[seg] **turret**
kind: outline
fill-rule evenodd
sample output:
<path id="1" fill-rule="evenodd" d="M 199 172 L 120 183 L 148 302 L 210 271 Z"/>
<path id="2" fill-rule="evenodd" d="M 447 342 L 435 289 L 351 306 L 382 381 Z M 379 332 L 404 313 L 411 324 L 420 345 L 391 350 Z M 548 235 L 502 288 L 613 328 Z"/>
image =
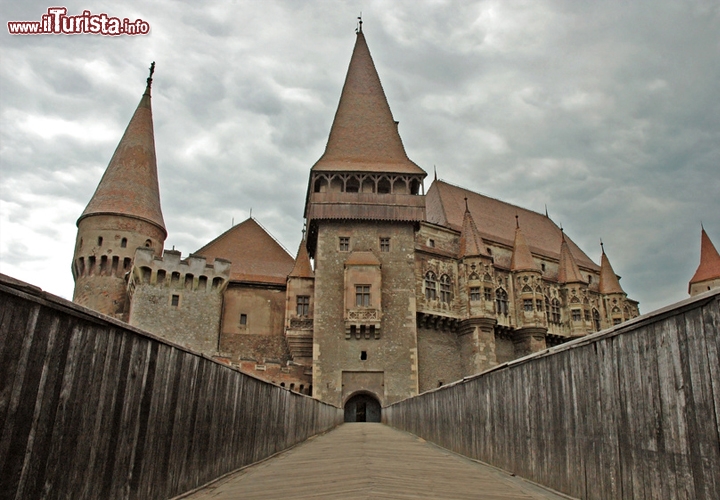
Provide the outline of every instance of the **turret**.
<path id="1" fill-rule="evenodd" d="M 314 301 L 314 283 L 315 279 L 306 247 L 305 232 L 303 232 L 303 238 L 300 244 L 294 266 L 287 279 L 285 321 L 285 334 L 290 352 L 294 362 L 308 366 L 312 366 Z"/>
<path id="2" fill-rule="evenodd" d="M 161 210 L 157 172 L 151 103 L 151 87 L 154 68 L 153 62 L 145 91 L 135 112 L 109 163 L 107 168 L 93 196 L 77 222 L 78 230 L 72 268 L 75 285 L 73 301 L 77 303 L 118 319 L 127 320 L 128 305 L 126 276 L 131 270 L 136 247 L 150 248 L 155 255 L 161 255 L 167 234 Z"/>
<path id="3" fill-rule="evenodd" d="M 520 227 L 518 216 L 516 214 L 516 226 L 513 250 L 510 266 L 513 286 L 510 292 L 514 295 L 515 315 L 517 326 L 513 339 L 517 355 L 524 355 L 541 350 L 546 347 L 547 320 L 544 312 L 544 298 L 541 268 L 535 261 Z"/>
<path id="4" fill-rule="evenodd" d="M 689 283 L 688 290 L 690 295 L 693 296 L 713 289 L 720 288 L 720 255 L 704 229 L 703 227 L 701 230 L 701 248 L 700 263 Z"/>
<path id="5" fill-rule="evenodd" d="M 590 329 L 590 307 L 588 293 L 588 284 L 581 274 L 579 267 L 566 240 L 563 231 L 562 236 L 558 274 L 558 281 L 561 286 L 565 311 L 570 315 L 562 321 L 568 325 L 572 336 L 579 336 L 587 334 Z"/>

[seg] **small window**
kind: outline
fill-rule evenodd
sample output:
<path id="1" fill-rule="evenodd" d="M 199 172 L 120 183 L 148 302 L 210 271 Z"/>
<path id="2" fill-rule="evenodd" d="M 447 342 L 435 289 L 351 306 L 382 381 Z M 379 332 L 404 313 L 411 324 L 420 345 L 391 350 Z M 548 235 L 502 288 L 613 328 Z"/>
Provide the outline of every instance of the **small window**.
<path id="1" fill-rule="evenodd" d="M 145 247 L 150 248 L 152 247 L 152 241 L 148 239 L 145 243 Z"/>
<path id="2" fill-rule="evenodd" d="M 126 248 L 127 246 L 127 238 L 122 238 L 121 241 L 121 248 Z"/>
<path id="3" fill-rule="evenodd" d="M 178 307 L 179 305 L 179 299 L 180 299 L 179 295 L 175 294 L 174 293 L 171 297 L 171 306 L 174 307 Z"/>
<path id="4" fill-rule="evenodd" d="M 622 323 L 622 319 L 620 318 L 613 318 L 613 325 L 618 325 Z"/>
<path id="5" fill-rule="evenodd" d="M 488 255 L 492 255 L 492 249 L 489 247 L 486 248 Z"/>
<path id="6" fill-rule="evenodd" d="M 537 311 L 542 312 L 543 310 L 543 300 L 541 299 L 536 299 L 536 307 Z"/>
<path id="7" fill-rule="evenodd" d="M 362 360 L 367 360 L 367 351 L 361 351 L 360 358 Z"/>
<path id="8" fill-rule="evenodd" d="M 350 247 L 350 238 L 348 237 L 340 237 L 339 240 L 339 250 L 345 252 L 349 251 Z"/>
<path id="9" fill-rule="evenodd" d="M 356 307 L 370 307 L 370 285 L 356 285 Z"/>
<path id="10" fill-rule="evenodd" d="M 382 237 L 384 238 L 380 238 L 380 251 L 383 252 L 390 252 L 390 238 L 386 237 Z"/>
<path id="11" fill-rule="evenodd" d="M 593 280 L 593 279 L 592 275 L 588 275 L 588 284 L 591 284 Z"/>
<path id="12" fill-rule="evenodd" d="M 585 321 L 590 321 L 590 312 L 587 310 L 585 310 L 584 313 L 584 317 Z"/>
<path id="13" fill-rule="evenodd" d="M 496 312 L 499 314 L 508 315 L 508 295 L 506 291 L 501 288 L 496 290 Z"/>
<path id="14" fill-rule="evenodd" d="M 97 242 L 98 246 L 102 246 L 103 242 L 103 237 L 99 236 L 101 237 L 98 237 Z"/>
<path id="15" fill-rule="evenodd" d="M 308 316 L 309 312 L 309 302 L 310 296 L 297 296 L 296 304 L 297 306 L 297 316 Z"/>
<path id="16" fill-rule="evenodd" d="M 484 290 L 484 300 L 489 301 L 493 300 L 492 299 L 492 289 L 488 287 L 485 287 Z"/>
<path id="17" fill-rule="evenodd" d="M 533 310 L 533 300 L 531 299 L 523 299 L 523 310 L 526 312 L 532 312 Z"/>
<path id="18" fill-rule="evenodd" d="M 545 263 L 541 263 L 541 269 L 544 273 L 546 271 L 546 267 Z"/>
<path id="19" fill-rule="evenodd" d="M 571 311 L 572 321 L 581 321 L 582 317 L 581 312 L 581 310 L 577 309 L 572 309 Z"/>
<path id="20" fill-rule="evenodd" d="M 243 314 L 240 314 L 240 326 L 247 326 L 247 314 Z"/>
<path id="21" fill-rule="evenodd" d="M 429 239 L 428 242 L 428 246 L 434 248 L 435 246 L 435 240 L 433 239 Z"/>
<path id="22" fill-rule="evenodd" d="M 480 299 L 480 287 L 471 287 L 470 290 L 470 300 L 473 301 L 479 301 Z"/>
<path id="23" fill-rule="evenodd" d="M 444 274 L 440 279 L 440 298 L 441 302 L 446 303 L 450 303 L 452 299 L 452 286 L 451 281 L 449 276 Z"/>

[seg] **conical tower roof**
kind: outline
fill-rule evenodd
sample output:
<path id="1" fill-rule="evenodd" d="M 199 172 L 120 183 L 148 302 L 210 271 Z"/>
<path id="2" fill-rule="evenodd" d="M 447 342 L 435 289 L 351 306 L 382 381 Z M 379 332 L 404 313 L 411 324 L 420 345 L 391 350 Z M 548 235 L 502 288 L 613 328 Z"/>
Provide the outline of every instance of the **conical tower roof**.
<path id="1" fill-rule="evenodd" d="M 124 133 L 92 198 L 78 220 L 78 224 L 83 218 L 94 215 L 119 215 L 141 219 L 156 225 L 167 235 L 161 208 L 158 181 L 151 102 L 151 88 L 152 78 L 148 78 L 147 86 L 138 106 Z"/>
<path id="2" fill-rule="evenodd" d="M 516 215 L 516 226 L 513 251 L 510 267 L 512 271 L 541 271 L 533 259 L 531 252 L 519 225 L 519 222 Z"/>
<path id="3" fill-rule="evenodd" d="M 620 284 L 619 280 L 612 267 L 607 256 L 604 251 L 604 247 L 602 247 L 601 266 L 599 288 L 600 293 L 605 294 L 619 293 L 624 294 L 625 293 Z"/>
<path id="4" fill-rule="evenodd" d="M 294 266 L 288 277 L 299 278 L 314 278 L 314 274 L 311 265 L 306 245 L 304 236 L 300 244 Z"/>
<path id="5" fill-rule="evenodd" d="M 720 255 L 707 234 L 703 227 L 701 234 L 701 246 L 700 263 L 695 273 L 689 283 L 690 285 L 708 280 L 720 278 Z"/>
<path id="6" fill-rule="evenodd" d="M 463 219 L 463 223 L 460 237 L 459 248 L 459 258 L 478 256 L 489 256 L 485 250 L 486 246 L 478 230 L 472 215 L 467 206 L 467 198 L 465 198 L 466 202 L 466 208 Z"/>
<path id="7" fill-rule="evenodd" d="M 585 281 L 582 277 L 577 263 L 571 251 L 563 233 L 562 236 L 559 265 L 558 274 L 558 281 L 561 283 L 585 283 Z"/>
<path id="8" fill-rule="evenodd" d="M 423 170 L 408 158 L 397 129 L 397 124 L 394 120 L 362 30 L 359 30 L 339 103 L 330 133 L 325 152 L 313 167 L 313 171 L 342 171 L 379 172 L 413 174 L 426 174 Z"/>

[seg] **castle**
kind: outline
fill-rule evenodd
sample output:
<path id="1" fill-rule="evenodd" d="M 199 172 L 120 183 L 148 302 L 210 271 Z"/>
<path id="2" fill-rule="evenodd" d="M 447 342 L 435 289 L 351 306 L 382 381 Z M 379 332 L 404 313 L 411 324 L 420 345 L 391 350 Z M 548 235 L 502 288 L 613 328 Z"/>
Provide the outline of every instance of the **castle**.
<path id="1" fill-rule="evenodd" d="M 427 173 L 407 157 L 361 28 L 359 31 L 324 155 L 311 168 L 305 206 L 306 232 L 294 259 L 253 217 L 235 226 L 184 259 L 176 250 L 163 250 L 167 234 L 160 205 L 151 106 L 151 79 L 96 191 L 79 220 L 72 270 L 75 281 L 74 301 L 277 384 L 345 408 L 347 419 L 377 419 L 380 407 L 514 359 L 620 323 L 639 315 L 638 303 L 626 295 L 603 249 L 598 266 L 547 216 L 435 179 L 425 193 L 423 181 Z M 718 262 L 696 272 L 696 290 L 720 286 Z M 711 253 L 703 240 L 703 255 Z"/>

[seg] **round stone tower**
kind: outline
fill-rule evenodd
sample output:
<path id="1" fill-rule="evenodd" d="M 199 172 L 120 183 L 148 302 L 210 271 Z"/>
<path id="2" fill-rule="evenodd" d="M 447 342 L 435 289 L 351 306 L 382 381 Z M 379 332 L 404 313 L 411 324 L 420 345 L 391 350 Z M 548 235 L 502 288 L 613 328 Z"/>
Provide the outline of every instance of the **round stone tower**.
<path id="1" fill-rule="evenodd" d="M 75 285 L 73 301 L 79 304 L 118 319 L 126 320 L 127 308 L 127 286 L 126 275 L 131 269 L 136 248 L 141 247 L 152 248 L 156 255 L 161 256 L 167 234 L 161 210 L 158 183 L 151 103 L 151 86 L 154 67 L 153 63 L 143 96 L 92 198 L 77 222 L 78 230 L 72 268 Z"/>

